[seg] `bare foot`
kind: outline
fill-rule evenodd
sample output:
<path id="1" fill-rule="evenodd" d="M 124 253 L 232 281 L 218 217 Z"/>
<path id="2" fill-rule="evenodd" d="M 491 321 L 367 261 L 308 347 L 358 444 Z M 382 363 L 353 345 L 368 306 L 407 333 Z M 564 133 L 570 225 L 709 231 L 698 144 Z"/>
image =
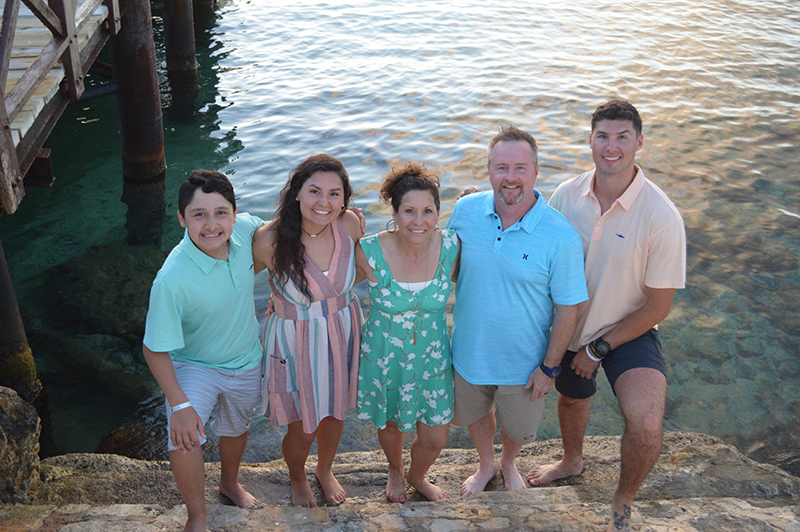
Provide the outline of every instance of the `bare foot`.
<path id="1" fill-rule="evenodd" d="M 386 496 L 389 501 L 393 503 L 401 503 L 405 502 L 405 485 L 404 470 L 397 470 L 390 467 L 388 473 L 386 489 Z"/>
<path id="2" fill-rule="evenodd" d="M 442 489 L 434 485 L 425 478 L 424 477 L 419 481 L 415 481 L 410 478 L 407 478 L 409 484 L 430 501 L 434 502 L 439 500 L 448 499 L 448 497 Z"/>
<path id="3" fill-rule="evenodd" d="M 501 462 L 501 470 L 503 474 L 505 490 L 510 491 L 524 490 L 526 487 L 524 481 L 514 462 L 509 466 L 504 466 Z"/>
<path id="4" fill-rule="evenodd" d="M 292 493 L 292 505 L 310 508 L 317 507 L 316 501 L 307 478 L 304 474 L 303 477 L 295 479 L 290 476 L 290 482 Z"/>
<path id="5" fill-rule="evenodd" d="M 346 499 L 346 492 L 335 477 L 330 470 L 326 472 L 315 471 L 315 475 L 321 486 L 326 499 L 330 504 L 339 505 Z"/>
<path id="6" fill-rule="evenodd" d="M 251 494 L 244 489 L 238 481 L 235 486 L 228 488 L 221 485 L 218 487 L 221 494 L 229 499 L 237 506 L 241 508 L 254 509 L 263 507 L 261 503 Z"/>
<path id="7" fill-rule="evenodd" d="M 574 466 L 567 464 L 562 460 L 551 464 L 534 467 L 527 475 L 528 482 L 533 486 L 540 486 L 548 484 L 556 480 L 582 474 L 583 470 L 583 466 L 582 462 Z"/>
<path id="8" fill-rule="evenodd" d="M 488 471 L 483 471 L 480 469 L 474 474 L 469 477 L 462 483 L 461 490 L 461 496 L 479 493 L 483 491 L 488 483 L 497 475 L 497 469 L 492 463 L 492 469 Z"/>
<path id="9" fill-rule="evenodd" d="M 612 515 L 607 528 L 607 532 L 616 532 L 620 531 L 627 532 L 631 531 L 630 521 L 631 515 L 631 506 L 623 504 L 620 509 L 615 509 L 612 505 Z"/>

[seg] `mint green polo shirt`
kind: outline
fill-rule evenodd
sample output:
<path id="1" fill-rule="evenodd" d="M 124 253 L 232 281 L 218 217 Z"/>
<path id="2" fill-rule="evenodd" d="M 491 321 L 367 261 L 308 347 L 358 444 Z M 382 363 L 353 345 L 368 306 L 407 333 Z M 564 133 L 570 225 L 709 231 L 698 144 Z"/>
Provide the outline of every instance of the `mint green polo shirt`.
<path id="1" fill-rule="evenodd" d="M 255 230 L 264 225 L 263 219 L 242 212 L 237 215 L 230 240 L 228 261 L 213 259 L 197 248 L 186 231 L 183 239 L 169 254 L 152 285 L 144 339 L 144 345 L 154 352 L 169 352 L 172 359 L 218 369 L 233 370 L 248 370 L 260 364 L 262 355 L 254 306 L 254 265 L 252 255 L 252 240 Z"/>

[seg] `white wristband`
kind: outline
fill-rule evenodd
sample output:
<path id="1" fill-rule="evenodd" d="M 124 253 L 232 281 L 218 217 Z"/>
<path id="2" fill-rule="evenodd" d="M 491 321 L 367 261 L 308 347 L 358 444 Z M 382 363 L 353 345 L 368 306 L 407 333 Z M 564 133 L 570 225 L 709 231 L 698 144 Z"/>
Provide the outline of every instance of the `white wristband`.
<path id="1" fill-rule="evenodd" d="M 191 407 L 192 405 L 189 401 L 182 403 L 177 405 L 173 407 L 171 407 L 171 412 L 174 413 L 180 410 Z"/>
<path id="2" fill-rule="evenodd" d="M 586 352 L 587 356 L 593 361 L 596 362 L 600 362 L 603 360 L 600 358 L 598 358 L 594 356 L 591 352 L 589 348 L 589 346 L 587 343 L 586 348 Z"/>

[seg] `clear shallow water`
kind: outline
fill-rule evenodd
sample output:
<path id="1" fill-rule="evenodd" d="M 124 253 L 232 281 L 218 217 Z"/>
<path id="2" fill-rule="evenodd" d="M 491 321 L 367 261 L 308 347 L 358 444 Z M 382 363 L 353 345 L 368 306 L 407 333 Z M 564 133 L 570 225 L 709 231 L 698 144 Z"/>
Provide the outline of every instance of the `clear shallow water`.
<path id="1" fill-rule="evenodd" d="M 700 431 L 720 436 L 744 450 L 770 449 L 798 456 L 800 436 L 796 421 L 800 405 L 800 303 L 800 238 L 800 4 L 788 2 L 571 2 L 566 8 L 547 2 L 500 1 L 496 3 L 364 0 L 336 2 L 224 2 L 199 38 L 200 89 L 187 118 L 163 82 L 169 202 L 174 198 L 177 185 L 193 167 L 217 168 L 232 176 L 241 209 L 268 218 L 289 171 L 310 153 L 329 152 L 345 161 L 355 188 L 354 202 L 368 213 L 368 233 L 381 229 L 390 212 L 377 201 L 378 182 L 392 164 L 421 160 L 442 176 L 444 223 L 460 190 L 467 185 L 486 186 L 485 146 L 500 124 L 511 121 L 534 133 L 541 146 L 539 187 L 548 197 L 560 182 L 592 166 L 587 143 L 591 110 L 610 97 L 624 97 L 637 105 L 645 121 L 645 143 L 638 162 L 675 202 L 685 218 L 689 244 L 688 287 L 679 293 L 662 333 L 670 377 L 666 429 Z M 115 105 L 109 98 L 70 108 L 49 141 L 58 180 L 52 190 L 30 190 L 18 213 L 0 221 L 1 236 L 29 331 L 46 319 L 47 299 L 32 300 L 44 270 L 122 236 L 125 210 L 119 199 L 122 187 Z M 45 352 L 35 352 L 42 372 L 49 376 L 57 443 L 61 451 L 89 451 L 137 406 L 82 389 L 80 376 L 58 377 L 63 368 Z M 618 435 L 622 424 L 612 395 L 602 379 L 589 432 Z M 248 460 L 276 457 L 278 433 L 260 419 L 252 433 Z M 344 450 L 377 446 L 369 427 L 349 422 Z M 542 437 L 559 436 L 553 397 L 539 432 Z M 170 218 L 162 247 L 169 249 L 181 236 L 177 223 Z M 457 445 L 468 441 L 458 432 L 450 440 Z"/>

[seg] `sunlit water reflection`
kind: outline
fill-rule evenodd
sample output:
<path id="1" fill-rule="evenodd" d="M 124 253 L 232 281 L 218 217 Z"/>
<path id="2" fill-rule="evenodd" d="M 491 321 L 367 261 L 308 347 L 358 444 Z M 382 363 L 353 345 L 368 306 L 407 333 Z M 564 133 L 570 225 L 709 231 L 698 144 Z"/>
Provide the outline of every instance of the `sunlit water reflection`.
<path id="1" fill-rule="evenodd" d="M 548 198 L 559 183 L 592 165 L 587 143 L 591 110 L 611 96 L 630 99 L 645 118 L 645 144 L 638 162 L 675 202 L 685 218 L 689 245 L 687 289 L 679 292 L 670 317 L 661 326 L 670 382 L 665 423 L 667 430 L 703 431 L 723 438 L 744 450 L 768 449 L 772 457 L 781 453 L 797 456 L 800 431 L 800 3 L 760 1 L 464 2 L 346 0 L 329 2 L 222 2 L 216 19 L 197 35 L 201 85 L 192 116 L 182 116 L 164 82 L 169 202 L 178 183 L 194 167 L 218 168 L 232 176 L 241 209 L 268 218 L 289 170 L 307 155 L 324 151 L 343 159 L 355 185 L 354 204 L 366 209 L 369 233 L 379 230 L 390 215 L 377 199 L 378 182 L 391 164 L 421 160 L 443 177 L 443 222 L 450 213 L 457 193 L 467 185 L 486 186 L 485 145 L 501 123 L 512 122 L 534 133 L 541 145 L 539 187 Z M 44 270 L 123 234 L 124 206 L 118 201 L 122 188 L 114 101 L 96 101 L 69 110 L 50 140 L 58 181 L 51 191 L 30 191 L 18 214 L 3 218 L 0 229 L 28 328 L 34 330 L 44 319 L 47 300 L 30 301 L 25 290 L 34 290 Z M 80 387 L 80 376 L 59 377 L 61 370 L 46 352 L 35 352 L 43 374 L 50 376 L 56 437 L 62 451 L 93 451 L 101 437 L 134 411 Z M 592 411 L 591 434 L 620 434 L 621 420 L 612 395 L 604 381 Z M 279 457 L 278 432 L 257 417 L 246 460 Z M 343 450 L 377 446 L 369 426 L 349 421 Z M 558 437 L 555 400 L 551 397 L 539 434 L 544 437 Z M 170 249 L 181 235 L 176 222 L 169 222 L 163 248 Z M 462 430 L 450 442 L 457 445 L 468 443 Z M 79 385 L 70 389 L 62 381 L 76 379 Z"/>

